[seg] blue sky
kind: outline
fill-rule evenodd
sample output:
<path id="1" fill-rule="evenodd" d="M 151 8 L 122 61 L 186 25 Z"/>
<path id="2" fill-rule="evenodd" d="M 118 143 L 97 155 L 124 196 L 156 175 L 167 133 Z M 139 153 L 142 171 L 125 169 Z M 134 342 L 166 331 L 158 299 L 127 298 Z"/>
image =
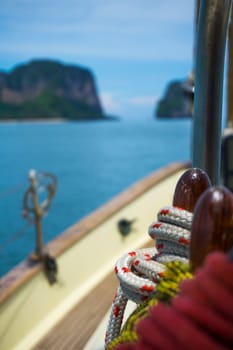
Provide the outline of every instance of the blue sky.
<path id="1" fill-rule="evenodd" d="M 125 119 L 152 119 L 156 102 L 161 96 L 168 81 L 172 79 L 181 79 L 187 76 L 192 68 L 193 39 L 194 29 L 194 0 L 45 0 L 4 0 L 0 8 L 0 70 L 8 70 L 17 64 L 35 58 L 46 58 L 57 59 L 66 63 L 70 63 L 89 67 L 95 75 L 98 89 L 104 109 L 107 113 L 118 115 Z"/>

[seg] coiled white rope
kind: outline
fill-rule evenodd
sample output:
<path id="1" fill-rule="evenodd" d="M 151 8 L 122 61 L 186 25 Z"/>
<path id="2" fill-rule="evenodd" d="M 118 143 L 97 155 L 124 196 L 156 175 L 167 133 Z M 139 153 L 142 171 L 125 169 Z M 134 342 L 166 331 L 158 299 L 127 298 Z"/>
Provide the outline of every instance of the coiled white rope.
<path id="1" fill-rule="evenodd" d="M 117 262 L 115 268 L 115 272 L 120 282 L 120 286 L 113 301 L 105 339 L 105 347 L 120 334 L 125 308 L 128 300 L 132 300 L 138 305 L 155 293 L 158 281 L 164 276 L 165 266 L 166 263 L 173 260 L 188 262 L 189 254 L 190 233 L 193 213 L 176 207 L 164 207 L 159 212 L 157 216 L 158 221 L 152 223 L 149 227 L 148 233 L 156 242 L 155 247 L 136 250 L 123 255 Z"/>

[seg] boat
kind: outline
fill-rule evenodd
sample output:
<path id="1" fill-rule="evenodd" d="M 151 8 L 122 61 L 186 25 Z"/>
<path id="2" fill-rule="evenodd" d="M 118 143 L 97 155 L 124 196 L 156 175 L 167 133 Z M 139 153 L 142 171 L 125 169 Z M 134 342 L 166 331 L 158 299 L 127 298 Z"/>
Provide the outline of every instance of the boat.
<path id="1" fill-rule="evenodd" d="M 38 258 L 28 258 L 0 279 L 0 350 L 55 349 L 78 349 L 95 350 L 99 345 L 97 340 L 102 333 L 98 327 L 109 308 L 118 283 L 113 272 L 115 263 L 121 255 L 136 249 L 151 246 L 151 240 L 147 234 L 148 227 L 161 207 L 171 204 L 177 183 L 187 169 L 190 168 L 190 164 L 178 162 L 166 166 L 138 182 L 97 210 L 78 222 L 44 247 L 35 252 Z M 193 157 L 192 166 L 205 170 L 213 184 L 220 183 L 220 159 L 221 137 L 220 130 L 224 55 L 231 4 L 231 0 L 203 0 L 201 6 L 202 17 L 199 24 L 195 74 L 194 122 L 193 143 Z M 47 277 L 52 270 L 52 279 Z M 49 258 L 45 264 L 44 256 Z M 207 60 L 202 60 L 204 54 Z"/>
<path id="2" fill-rule="evenodd" d="M 159 207 L 171 201 L 174 185 L 188 164 L 177 162 L 161 169 L 135 184 L 100 208 L 69 228 L 44 248 L 51 256 L 55 258 L 58 271 L 56 275 L 57 283 L 51 285 L 44 275 L 43 264 L 39 261 L 34 261 L 28 258 L 7 274 L 0 281 L 0 349 L 31 349 L 61 319 L 75 306 L 79 317 L 75 322 L 75 336 L 77 344 L 77 349 L 82 349 L 98 323 L 107 311 L 111 303 L 116 284 L 115 277 L 112 272 L 114 264 L 118 257 L 126 251 L 148 244 L 149 238 L 146 233 L 148 222 L 153 218 L 154 214 Z M 121 233 L 118 225 L 125 227 L 124 223 L 129 221 L 135 219 L 127 233 Z M 86 333 L 81 329 L 83 324 L 83 316 L 85 316 L 87 326 Z M 145 205 L 148 206 L 148 210 L 144 211 Z M 96 297 L 100 300 L 96 304 Z M 105 298 L 101 301 L 103 293 Z M 80 330 L 76 327 L 80 324 Z M 161 199 L 157 202 L 155 198 Z"/>

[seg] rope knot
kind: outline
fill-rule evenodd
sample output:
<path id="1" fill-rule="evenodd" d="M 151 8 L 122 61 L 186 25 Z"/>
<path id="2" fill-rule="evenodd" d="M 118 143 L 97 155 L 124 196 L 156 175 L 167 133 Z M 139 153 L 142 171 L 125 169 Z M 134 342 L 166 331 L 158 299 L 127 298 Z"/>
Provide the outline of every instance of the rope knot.
<path id="1" fill-rule="evenodd" d="M 185 261 L 189 257 L 189 253 L 190 233 L 193 214 L 190 212 L 180 208 L 169 206 L 161 209 L 157 216 L 158 221 L 152 223 L 149 227 L 148 232 L 151 238 L 155 240 L 155 245 L 158 252 L 155 258 L 158 262 L 165 263 L 174 260 Z"/>
<path id="2" fill-rule="evenodd" d="M 155 247 L 135 250 L 123 255 L 117 262 L 115 268 L 115 272 L 120 284 L 116 295 L 113 302 L 107 331 L 106 336 L 106 346 L 119 335 L 125 308 L 128 300 L 133 300 L 136 304 L 140 304 L 156 293 L 156 288 L 158 283 L 164 276 L 166 268 L 165 264 L 171 261 L 177 260 L 188 264 L 190 232 L 193 214 L 192 213 L 177 207 L 164 207 L 159 212 L 157 216 L 158 221 L 152 223 L 149 227 L 148 233 L 155 241 Z"/>

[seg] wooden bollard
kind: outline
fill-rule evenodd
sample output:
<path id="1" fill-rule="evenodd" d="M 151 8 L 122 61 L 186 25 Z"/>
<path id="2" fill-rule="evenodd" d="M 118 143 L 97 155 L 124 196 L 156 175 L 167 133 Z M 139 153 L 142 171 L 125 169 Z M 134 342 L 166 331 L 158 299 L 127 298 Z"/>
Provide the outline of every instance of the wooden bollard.
<path id="1" fill-rule="evenodd" d="M 233 247 L 233 195 L 225 186 L 217 186 L 207 189 L 199 199 L 195 208 L 192 226 L 191 234 L 190 253 L 191 267 L 194 272 L 197 267 L 202 265 L 207 254 L 216 250 L 227 252 Z"/>
<path id="2" fill-rule="evenodd" d="M 173 206 L 176 206 L 191 212 L 193 212 L 197 201 L 202 193 L 211 186 L 211 184 L 208 175 L 202 170 L 198 168 L 191 168 L 184 172 L 184 173 L 180 178 L 177 183 L 173 198 Z"/>

